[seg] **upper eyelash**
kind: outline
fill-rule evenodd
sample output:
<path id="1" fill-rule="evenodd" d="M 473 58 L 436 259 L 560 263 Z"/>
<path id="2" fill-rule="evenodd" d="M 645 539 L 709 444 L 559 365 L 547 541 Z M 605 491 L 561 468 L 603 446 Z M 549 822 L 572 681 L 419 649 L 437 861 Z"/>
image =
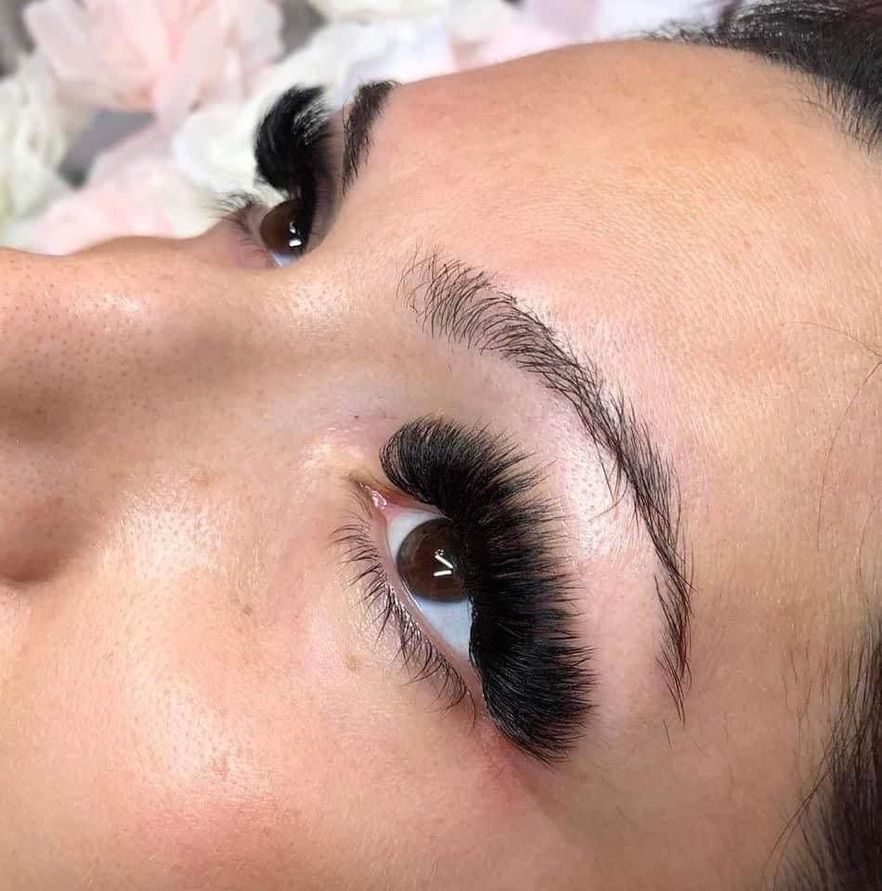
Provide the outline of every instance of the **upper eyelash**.
<path id="1" fill-rule="evenodd" d="M 397 654 L 409 670 L 416 663 L 420 667 L 412 674 L 411 681 L 433 679 L 438 687 L 439 696 L 448 708 L 452 708 L 467 700 L 474 706 L 468 686 L 458 671 L 432 642 L 396 594 L 383 568 L 381 556 L 368 531 L 368 524 L 364 517 L 353 516 L 352 521 L 340 527 L 334 534 L 334 541 L 343 548 L 344 557 L 356 570 L 351 583 L 362 586 L 362 602 L 378 626 L 377 641 L 381 639 L 391 620 L 398 637 L 399 647 Z"/>
<path id="2" fill-rule="evenodd" d="M 392 484 L 410 496 L 439 509 L 459 528 L 464 547 L 465 586 L 473 601 L 473 619 L 470 655 L 481 678 L 486 708 L 503 734 L 542 762 L 561 760 L 578 737 L 584 717 L 591 705 L 588 696 L 594 680 L 586 665 L 591 651 L 580 645 L 572 628 L 573 617 L 564 609 L 571 599 L 572 580 L 556 567 L 554 556 L 558 543 L 555 510 L 535 492 L 542 476 L 527 464 L 527 456 L 484 427 L 464 428 L 440 418 L 424 417 L 403 425 L 381 451 L 380 464 Z"/>
<path id="3" fill-rule="evenodd" d="M 332 147 L 334 133 L 330 109 L 325 105 L 323 89 L 294 87 L 276 101 L 257 129 L 254 146 L 258 180 L 290 198 L 297 196 L 310 212 L 310 229 L 314 227 L 316 217 L 322 209 L 329 212 L 334 205 L 337 189 Z"/>
<path id="4" fill-rule="evenodd" d="M 331 156 L 329 144 L 332 135 L 330 111 L 324 103 L 324 94 L 322 88 L 306 88 L 294 87 L 281 96 L 274 104 L 257 129 L 254 146 L 255 159 L 260 180 L 282 193 L 291 194 L 302 185 L 305 172 L 314 177 L 319 185 L 331 179 Z"/>
<path id="5" fill-rule="evenodd" d="M 591 651 L 579 645 L 566 606 L 569 601 L 570 579 L 555 567 L 553 555 L 558 542 L 554 526 L 556 517 L 548 504 L 534 493 L 540 474 L 524 465 L 525 457 L 499 437 L 491 436 L 484 427 L 468 429 L 437 418 L 420 418 L 401 426 L 380 451 L 380 464 L 391 485 L 419 502 L 438 508 L 458 528 L 464 547 L 461 568 L 474 611 L 469 656 L 481 680 L 487 711 L 502 733 L 523 750 L 545 763 L 563 759 L 579 734 L 583 718 L 592 705 L 588 698 L 594 677 L 584 665 Z M 388 582 L 368 533 L 349 527 L 347 536 L 356 557 L 365 557 L 359 579 L 367 579 L 371 597 L 387 591 Z M 427 663 L 455 674 L 452 665 L 439 653 L 440 662 Z M 407 622 L 407 617 L 393 609 L 389 616 Z M 411 642 L 409 630 L 401 636 L 406 645 Z"/>
<path id="6" fill-rule="evenodd" d="M 256 181 L 272 188 L 282 199 L 298 197 L 309 212 L 308 241 L 312 241 L 316 218 L 321 210 L 328 210 L 333 206 L 336 189 L 333 178 L 330 144 L 332 138 L 331 115 L 323 100 L 323 91 L 319 88 L 306 89 L 294 87 L 276 101 L 259 126 L 255 135 L 254 152 L 257 170 Z M 259 241 L 249 222 L 249 212 L 265 203 L 257 193 L 242 190 L 214 195 L 213 210 L 215 218 L 230 222 L 242 236 L 245 243 L 260 248 Z"/>

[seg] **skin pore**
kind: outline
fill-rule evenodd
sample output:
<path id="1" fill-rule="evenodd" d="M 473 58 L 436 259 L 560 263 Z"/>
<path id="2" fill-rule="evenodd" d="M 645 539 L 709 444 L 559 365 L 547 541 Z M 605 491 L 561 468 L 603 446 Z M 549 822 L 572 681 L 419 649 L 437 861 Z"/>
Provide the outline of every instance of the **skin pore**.
<path id="1" fill-rule="evenodd" d="M 744 888 L 770 881 L 783 852 L 777 840 L 812 782 L 839 691 L 838 665 L 871 609 L 857 581 L 874 577 L 881 511 L 873 513 L 880 480 L 879 409 L 862 383 L 876 363 L 882 314 L 873 281 L 882 191 L 875 164 L 811 101 L 800 76 L 726 50 L 644 43 L 616 43 L 562 50 L 483 70 L 398 87 L 388 98 L 359 177 L 317 247 L 290 267 L 266 268 L 224 223 L 194 241 L 120 240 L 63 259 L 0 251 L 0 801 L 0 886 L 11 889 L 564 888 Z M 352 478 L 383 479 L 377 452 L 402 424 L 428 414 L 491 427 L 519 445 L 544 471 L 541 493 L 559 506 L 566 543 L 560 555 L 577 579 L 574 620 L 596 680 L 584 729 L 566 761 L 549 768 L 516 750 L 478 708 L 443 709 L 430 682 L 410 682 L 390 635 L 378 640 L 332 535 L 352 510 Z M 664 627 L 654 585 L 655 556 L 628 492 L 608 490 L 609 457 L 591 443 L 569 405 L 499 358 L 428 336 L 401 299 L 403 269 L 432 251 L 482 270 L 551 327 L 625 395 L 676 473 L 692 590 L 691 677 L 682 721 L 657 661 Z"/>

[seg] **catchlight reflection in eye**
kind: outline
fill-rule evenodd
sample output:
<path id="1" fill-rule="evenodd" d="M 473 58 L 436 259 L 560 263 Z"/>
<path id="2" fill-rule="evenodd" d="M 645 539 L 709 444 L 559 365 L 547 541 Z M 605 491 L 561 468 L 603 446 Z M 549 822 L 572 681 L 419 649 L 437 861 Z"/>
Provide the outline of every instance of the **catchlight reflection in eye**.
<path id="1" fill-rule="evenodd" d="M 431 626 L 456 653 L 467 660 L 472 621 L 472 603 L 466 591 L 461 569 L 461 548 L 454 525 L 446 518 L 430 511 L 407 508 L 396 510 L 387 522 L 387 540 L 399 577 L 413 600 Z"/>

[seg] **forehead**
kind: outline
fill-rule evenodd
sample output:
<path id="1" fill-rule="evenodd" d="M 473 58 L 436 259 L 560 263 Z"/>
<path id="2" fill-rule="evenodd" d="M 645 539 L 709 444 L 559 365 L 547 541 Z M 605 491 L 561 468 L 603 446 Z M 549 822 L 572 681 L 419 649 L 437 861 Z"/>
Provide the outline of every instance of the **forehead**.
<path id="1" fill-rule="evenodd" d="M 679 45 L 626 42 L 565 49 L 490 68 L 408 85 L 394 92 L 375 134 L 368 165 L 344 215 L 340 238 L 376 239 L 376 256 L 430 246 L 498 274 L 502 284 L 555 324 L 621 388 L 659 437 L 678 470 L 699 556 L 717 561 L 703 582 L 740 570 L 740 555 L 754 548 L 757 575 L 775 579 L 808 546 L 817 513 L 816 483 L 842 410 L 866 373 L 866 353 L 829 334 L 831 328 L 866 337 L 880 325 L 878 303 L 872 281 L 882 199 L 875 164 L 844 137 L 803 76 L 744 53 Z M 792 574 L 793 587 L 813 592 L 814 560 Z M 854 491 L 837 496 L 843 511 Z"/>
<path id="2" fill-rule="evenodd" d="M 822 110 L 806 77 L 741 52 L 662 43 L 621 42 L 563 49 L 501 65 L 404 86 L 394 92 L 374 136 L 368 173 L 353 196 L 352 233 L 366 230 L 359 207 L 368 209 L 383 249 L 418 238 L 542 293 L 581 328 L 615 318 L 643 328 L 690 329 L 709 312 L 721 323 L 720 311 L 772 302 L 797 317 L 816 301 L 836 299 L 863 308 L 876 297 L 867 294 L 866 273 L 874 268 L 882 193 L 876 165 L 841 133 L 832 117 Z"/>
<path id="3" fill-rule="evenodd" d="M 867 304 L 866 275 L 874 267 L 882 192 L 875 165 L 840 132 L 831 116 L 821 110 L 807 79 L 742 52 L 659 43 L 620 42 L 564 49 L 493 67 L 403 86 L 394 92 L 376 131 L 367 172 L 352 197 L 349 232 L 363 240 L 365 231 L 376 234 L 378 252 L 419 239 L 423 246 L 434 245 L 549 297 L 583 331 L 614 319 L 666 334 L 704 325 L 706 312 L 722 325 L 727 312 L 773 303 L 785 315 L 804 316 L 816 301 Z M 728 328 L 744 327 L 735 317 Z"/>
<path id="4" fill-rule="evenodd" d="M 770 216 L 817 231 L 818 200 L 828 200 L 831 215 L 838 209 L 843 190 L 865 191 L 867 174 L 859 152 L 838 131 L 832 119 L 821 111 L 806 77 L 741 52 L 661 43 L 619 42 L 558 50 L 502 65 L 408 85 L 393 94 L 376 140 L 387 195 L 407 194 L 409 208 L 430 217 L 443 215 L 453 202 L 457 216 L 492 219 L 501 239 L 511 246 L 508 234 L 529 228 L 533 241 L 553 254 L 589 248 L 599 232 L 626 245 L 647 238 L 657 243 L 661 223 L 672 240 L 690 238 L 713 220 L 713 229 L 725 239 L 757 218 Z M 819 173 L 830 187 L 830 195 L 819 195 Z M 487 247 L 497 240 L 481 232 Z"/>
<path id="5" fill-rule="evenodd" d="M 750 53 L 658 41 L 618 41 L 569 47 L 479 69 L 404 85 L 395 94 L 400 107 L 407 106 L 408 126 L 432 130 L 449 123 L 463 128 L 464 144 L 470 151 L 505 138 L 554 135 L 561 151 L 582 151 L 588 146 L 598 148 L 619 143 L 626 134 L 653 140 L 643 148 L 653 152 L 659 148 L 696 149 L 710 140 L 759 147 L 787 137 L 787 127 L 798 127 L 800 140 L 817 124 L 818 112 L 806 77 L 781 65 L 774 66 Z M 549 147 L 540 139 L 524 138 L 524 152 Z M 478 128 L 465 126 L 468 121 L 481 124 Z"/>

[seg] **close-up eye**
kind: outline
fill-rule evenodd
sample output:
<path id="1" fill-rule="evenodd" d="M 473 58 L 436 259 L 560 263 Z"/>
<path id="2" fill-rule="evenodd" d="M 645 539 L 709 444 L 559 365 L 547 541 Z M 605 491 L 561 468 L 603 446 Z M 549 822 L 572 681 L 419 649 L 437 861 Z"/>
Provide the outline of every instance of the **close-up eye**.
<path id="1" fill-rule="evenodd" d="M 222 196 L 218 199 L 219 214 L 222 220 L 234 227 L 244 245 L 256 251 L 273 265 L 281 267 L 288 266 L 300 259 L 314 243 L 314 231 L 316 212 L 315 199 L 309 196 L 309 192 L 302 192 L 296 196 L 287 198 L 269 207 L 262 202 L 258 196 L 246 193 Z"/>
<path id="2" fill-rule="evenodd" d="M 268 187 L 284 197 L 269 207 L 258 194 L 247 193 L 221 196 L 219 202 L 223 217 L 233 224 L 249 243 L 265 254 L 276 266 L 288 266 L 314 247 L 330 219 L 337 188 L 338 152 L 335 148 L 335 133 L 332 115 L 323 102 L 321 89 L 294 88 L 284 95 L 268 113 L 258 131 L 255 142 L 255 155 L 258 185 Z"/>
<path id="3" fill-rule="evenodd" d="M 386 523 L 387 545 L 401 584 L 431 626 L 450 648 L 467 660 L 472 620 L 472 606 L 466 587 L 462 564 L 462 547 L 455 525 L 445 517 L 422 510 L 399 507 L 388 512 Z"/>
<path id="4" fill-rule="evenodd" d="M 573 618 L 566 606 L 571 581 L 557 564 L 558 518 L 539 490 L 541 478 L 532 458 L 503 436 L 438 418 L 422 417 L 401 426 L 384 445 L 378 458 L 388 484 L 357 481 L 358 503 L 368 511 L 337 531 L 336 538 L 355 570 L 352 579 L 379 628 L 397 632 L 399 654 L 417 679 L 434 677 L 452 705 L 464 698 L 478 680 L 486 712 L 503 735 L 524 751 L 547 763 L 564 757 L 590 704 L 591 674 L 585 663 L 588 655 L 571 630 Z"/>

